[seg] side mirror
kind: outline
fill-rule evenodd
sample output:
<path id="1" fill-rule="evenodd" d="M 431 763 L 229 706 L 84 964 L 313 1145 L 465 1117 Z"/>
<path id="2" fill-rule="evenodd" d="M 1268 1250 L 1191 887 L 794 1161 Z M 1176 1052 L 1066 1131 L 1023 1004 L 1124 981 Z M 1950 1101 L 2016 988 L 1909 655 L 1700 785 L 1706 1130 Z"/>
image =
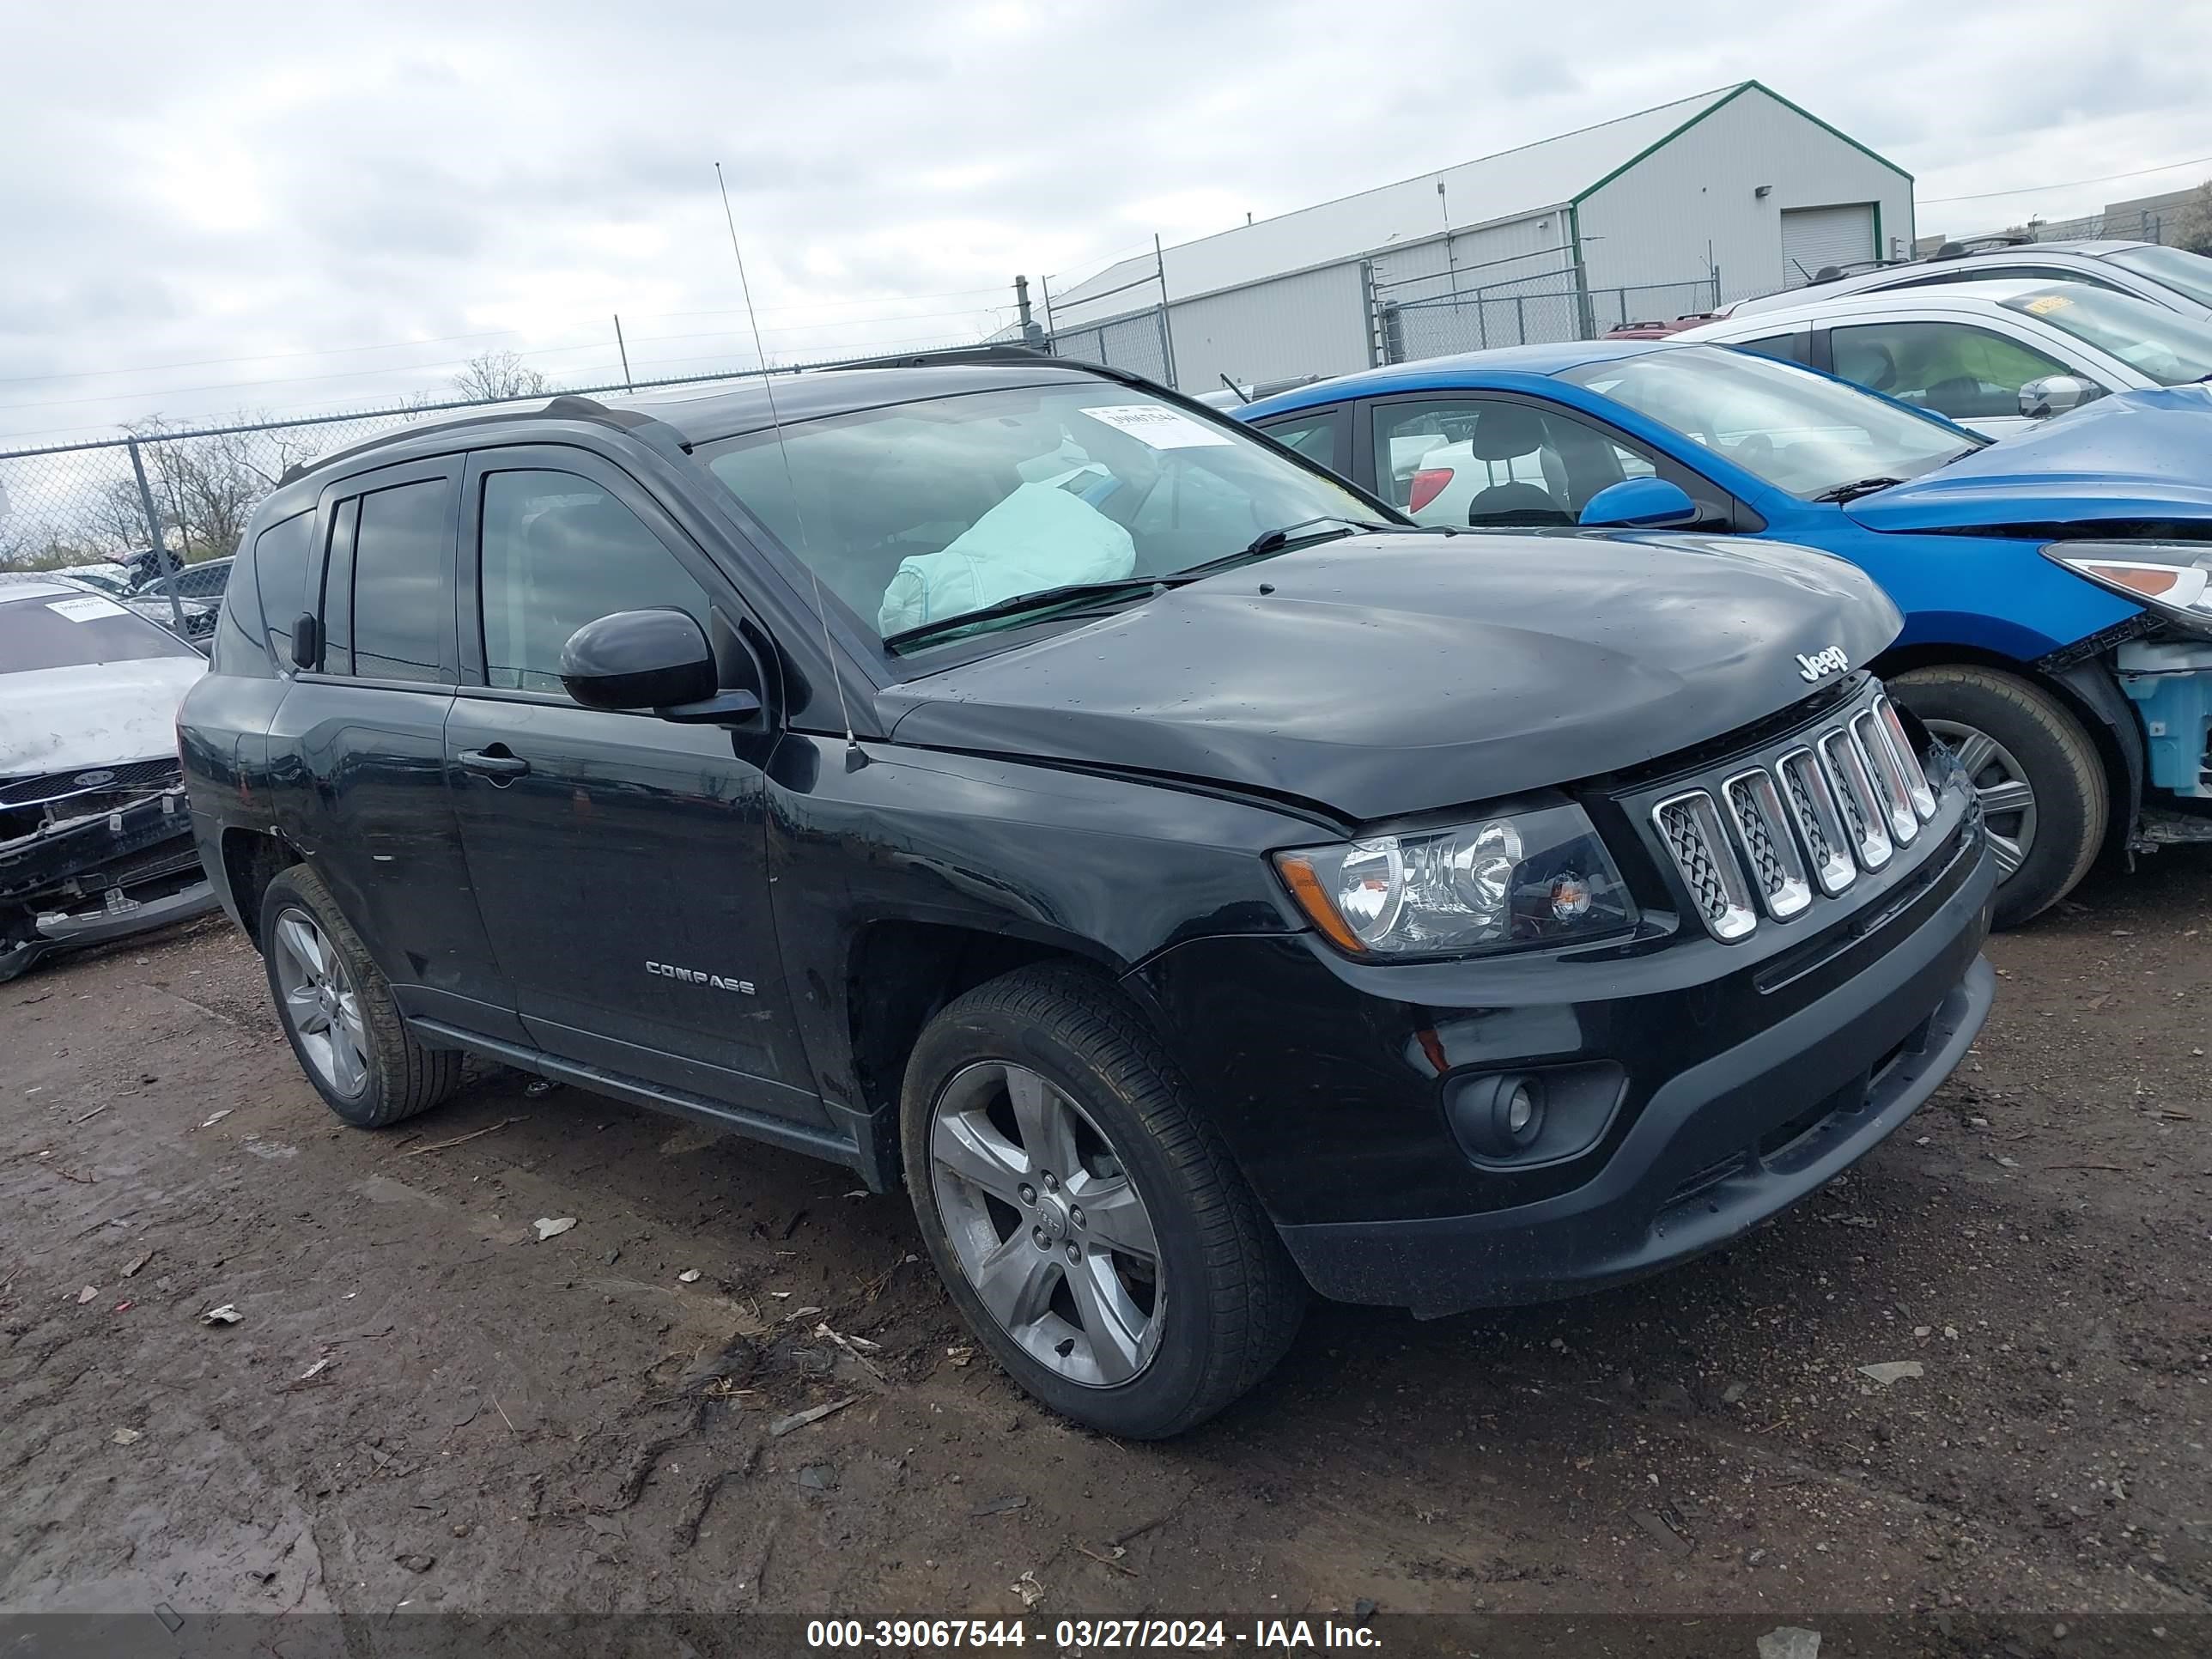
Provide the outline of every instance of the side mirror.
<path id="1" fill-rule="evenodd" d="M 1656 477 L 1627 480 L 1605 488 L 1591 498 L 1579 514 L 1578 522 L 1582 526 L 1650 529 L 1686 526 L 1695 522 L 1701 516 L 1698 507 L 1680 486 Z"/>
<path id="2" fill-rule="evenodd" d="M 2066 413 L 2103 395 L 2103 389 L 2087 380 L 2072 375 L 2058 374 L 2038 378 L 2021 386 L 2018 396 L 2018 413 L 2031 419 L 2044 419 Z"/>
<path id="3" fill-rule="evenodd" d="M 319 618 L 313 613 L 302 613 L 295 622 L 291 634 L 291 656 L 294 665 L 303 670 L 313 668 L 319 659 L 320 647 Z"/>
<path id="4" fill-rule="evenodd" d="M 694 617 L 679 609 L 659 608 L 613 613 L 584 625 L 572 635 L 562 651 L 561 678 L 570 696 L 584 707 L 616 711 L 650 708 L 664 719 L 683 723 L 712 724 L 740 721 L 761 711 L 760 699 L 753 691 L 721 690 L 714 658 L 704 631 Z"/>

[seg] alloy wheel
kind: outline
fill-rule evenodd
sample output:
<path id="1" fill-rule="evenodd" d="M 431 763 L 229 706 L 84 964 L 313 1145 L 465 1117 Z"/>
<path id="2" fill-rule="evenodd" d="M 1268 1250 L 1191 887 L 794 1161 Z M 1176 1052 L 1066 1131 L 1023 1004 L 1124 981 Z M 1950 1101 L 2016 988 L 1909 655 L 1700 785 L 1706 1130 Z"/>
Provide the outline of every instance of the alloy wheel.
<path id="1" fill-rule="evenodd" d="M 272 942 L 272 959 L 285 1017 L 298 1038 L 300 1048 L 321 1080 L 337 1094 L 349 1098 L 362 1092 L 368 1082 L 367 1043 L 358 993 L 327 935 L 305 910 L 288 907 L 278 914 Z"/>
<path id="2" fill-rule="evenodd" d="M 1951 749 L 1981 804 L 1992 854 L 1998 866 L 2000 881 L 2011 878 L 2031 853 L 2037 829 L 2037 802 L 2025 769 L 2012 752 L 1985 732 L 1957 721 L 1930 719 L 1924 722 L 1930 732 Z"/>
<path id="3" fill-rule="evenodd" d="M 993 1060 L 969 1065 L 947 1081 L 933 1108 L 929 1139 L 933 1188 L 945 1232 L 965 1279 L 1003 1330 L 1031 1358 L 1068 1382 L 1097 1389 L 1126 1383 L 1152 1363 L 1162 1334 L 1165 1291 L 1158 1244 L 1149 1212 L 1109 1139 L 1073 1100 L 1036 1072 L 1014 1063 Z"/>

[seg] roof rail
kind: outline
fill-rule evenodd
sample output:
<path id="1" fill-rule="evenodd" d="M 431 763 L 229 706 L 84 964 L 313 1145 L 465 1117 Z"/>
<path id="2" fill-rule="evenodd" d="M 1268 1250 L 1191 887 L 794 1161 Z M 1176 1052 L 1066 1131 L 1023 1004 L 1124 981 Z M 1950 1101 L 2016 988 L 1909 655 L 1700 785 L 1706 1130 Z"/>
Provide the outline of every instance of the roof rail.
<path id="1" fill-rule="evenodd" d="M 1930 260 L 1946 260 L 1963 258 L 1973 252 L 2033 245 L 2035 240 L 2033 235 L 2023 232 L 2006 232 L 1956 240 L 1946 240 L 1927 257 Z"/>
<path id="2" fill-rule="evenodd" d="M 1067 362 L 1030 346 L 1006 343 L 953 347 L 860 361 L 821 365 L 823 369 L 905 368 L 1005 362 L 1052 363 Z"/>
<path id="3" fill-rule="evenodd" d="M 673 441 L 678 449 L 689 453 L 689 447 L 670 425 L 638 410 L 611 408 L 589 397 L 555 393 L 542 410 L 506 408 L 498 412 L 437 422 L 423 427 L 409 426 L 376 435 L 330 454 L 292 464 L 276 482 L 279 489 L 323 468 L 428 431 L 444 432 L 508 421 L 519 416 L 585 421 L 634 432 L 644 439 Z"/>

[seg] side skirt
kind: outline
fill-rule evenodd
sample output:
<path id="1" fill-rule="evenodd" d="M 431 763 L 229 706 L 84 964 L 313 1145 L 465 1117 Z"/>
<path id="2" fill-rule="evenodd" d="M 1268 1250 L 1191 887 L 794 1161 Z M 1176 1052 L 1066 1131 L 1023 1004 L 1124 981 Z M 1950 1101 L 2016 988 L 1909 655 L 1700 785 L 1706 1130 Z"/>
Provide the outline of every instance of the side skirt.
<path id="1" fill-rule="evenodd" d="M 495 1039 L 433 1019 L 409 1018 L 408 1027 L 418 1038 L 429 1045 L 462 1049 L 552 1079 L 605 1094 L 628 1103 L 701 1121 L 738 1134 L 859 1170 L 875 1185 L 867 1161 L 854 1143 L 829 1131 L 724 1105 L 624 1075 L 552 1056 L 529 1046 Z"/>

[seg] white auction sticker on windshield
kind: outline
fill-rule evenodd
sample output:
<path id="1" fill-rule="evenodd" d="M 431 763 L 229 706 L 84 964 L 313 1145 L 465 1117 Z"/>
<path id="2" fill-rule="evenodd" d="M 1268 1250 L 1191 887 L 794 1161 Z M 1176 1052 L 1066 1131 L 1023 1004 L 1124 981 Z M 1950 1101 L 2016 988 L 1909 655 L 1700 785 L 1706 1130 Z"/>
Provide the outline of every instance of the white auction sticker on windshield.
<path id="1" fill-rule="evenodd" d="M 1152 404 L 1097 406 L 1080 412 L 1133 436 L 1152 447 L 1164 449 L 1230 444 L 1231 441 L 1224 434 L 1171 408 Z"/>
<path id="2" fill-rule="evenodd" d="M 105 598 L 88 595 L 50 603 L 48 609 L 74 622 L 82 623 L 101 618 L 128 614 L 125 608 Z"/>

